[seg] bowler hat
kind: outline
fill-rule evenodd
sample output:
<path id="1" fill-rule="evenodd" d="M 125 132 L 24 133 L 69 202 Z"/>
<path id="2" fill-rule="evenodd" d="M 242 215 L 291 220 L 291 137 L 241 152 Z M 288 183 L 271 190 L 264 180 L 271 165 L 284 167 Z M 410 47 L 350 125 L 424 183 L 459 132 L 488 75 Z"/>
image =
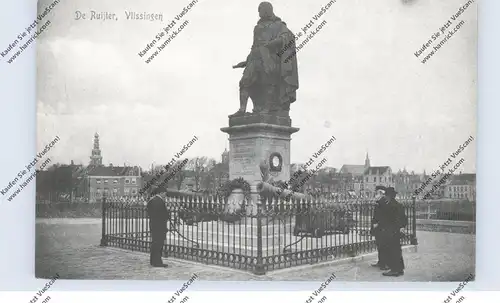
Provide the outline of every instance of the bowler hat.
<path id="1" fill-rule="evenodd" d="M 395 191 L 394 187 L 387 187 L 385 191 L 385 194 L 391 196 L 396 196 L 397 192 Z"/>
<path id="2" fill-rule="evenodd" d="M 375 187 L 376 192 L 377 190 L 381 190 L 386 191 L 387 188 L 384 186 L 379 185 Z"/>

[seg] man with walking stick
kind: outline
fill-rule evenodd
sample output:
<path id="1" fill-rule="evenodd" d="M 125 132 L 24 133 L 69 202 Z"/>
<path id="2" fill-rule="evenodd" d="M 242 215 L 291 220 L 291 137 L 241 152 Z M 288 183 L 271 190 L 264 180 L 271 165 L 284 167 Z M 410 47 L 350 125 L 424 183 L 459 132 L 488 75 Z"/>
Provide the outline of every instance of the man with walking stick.
<path id="1" fill-rule="evenodd" d="M 167 209 L 165 204 L 166 194 L 166 190 L 160 187 L 153 191 L 154 196 L 147 202 L 147 211 L 149 219 L 149 225 L 152 242 L 150 248 L 150 265 L 154 267 L 168 267 L 168 265 L 164 264 L 162 260 L 163 248 L 167 230 L 167 222 L 170 217 L 170 213 Z"/>
<path id="2" fill-rule="evenodd" d="M 385 249 L 384 251 L 385 246 L 381 245 L 383 240 L 382 237 L 381 230 L 379 225 L 381 217 L 384 211 L 387 201 L 385 195 L 386 186 L 376 186 L 375 190 L 376 190 L 375 196 L 376 200 L 376 205 L 374 209 L 372 221 L 372 226 L 370 232 L 371 235 L 374 236 L 378 254 L 378 262 L 371 264 L 371 266 L 380 268 L 382 270 L 388 270 L 387 260 L 386 256 L 387 254 Z"/>
<path id="3" fill-rule="evenodd" d="M 380 223 L 380 226 L 382 231 L 383 241 L 382 245 L 387 254 L 387 261 L 390 271 L 382 273 L 385 276 L 400 276 L 404 274 L 404 263 L 400 241 L 402 233 L 407 224 L 407 217 L 403 205 L 396 201 L 395 197 L 397 193 L 393 187 L 386 187 L 385 194 L 387 201 Z"/>

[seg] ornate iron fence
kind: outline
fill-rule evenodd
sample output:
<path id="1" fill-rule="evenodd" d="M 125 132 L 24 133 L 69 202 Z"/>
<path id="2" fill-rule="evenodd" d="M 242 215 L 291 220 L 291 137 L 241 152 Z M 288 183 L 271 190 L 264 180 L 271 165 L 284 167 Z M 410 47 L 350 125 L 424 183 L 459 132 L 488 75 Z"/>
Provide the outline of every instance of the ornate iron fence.
<path id="1" fill-rule="evenodd" d="M 283 200 L 260 197 L 258 202 L 241 205 L 240 212 L 227 207 L 227 200 L 216 196 L 207 196 L 187 197 L 178 195 L 167 198 L 166 205 L 171 214 L 164 246 L 164 256 L 177 258 L 247 270 L 260 274 L 277 269 L 353 256 L 375 251 L 374 239 L 370 235 L 371 219 L 375 205 L 374 201 L 360 200 L 341 200 L 331 201 L 327 199 L 311 200 Z M 136 251 L 149 252 L 150 238 L 148 219 L 145 200 L 141 199 L 126 201 L 110 198 L 103 198 L 102 209 L 102 232 L 101 245 L 117 247 Z M 404 206 L 409 221 L 401 240 L 402 245 L 417 244 L 416 231 L 415 200 L 399 200 Z"/>
<path id="2" fill-rule="evenodd" d="M 418 200 L 416 204 L 416 213 L 417 219 L 451 220 L 456 221 L 467 221 L 476 222 L 476 201 L 444 199 L 438 200 Z"/>

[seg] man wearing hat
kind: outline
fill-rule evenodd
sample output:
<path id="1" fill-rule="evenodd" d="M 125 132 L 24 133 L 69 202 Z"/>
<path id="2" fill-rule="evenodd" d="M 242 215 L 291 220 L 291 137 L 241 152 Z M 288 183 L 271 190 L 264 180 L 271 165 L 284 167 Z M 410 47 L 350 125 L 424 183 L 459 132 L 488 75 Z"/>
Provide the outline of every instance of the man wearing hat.
<path id="1" fill-rule="evenodd" d="M 153 191 L 154 196 L 147 202 L 147 211 L 149 219 L 149 224 L 152 241 L 150 248 L 150 265 L 154 267 L 169 267 L 165 264 L 163 264 L 162 257 L 163 248 L 167 230 L 167 222 L 170 217 L 170 213 L 167 209 L 165 204 L 166 192 L 165 188 L 159 187 Z"/>
<path id="2" fill-rule="evenodd" d="M 400 236 L 407 224 L 407 217 L 403 205 L 396 201 L 395 197 L 397 193 L 393 187 L 387 187 L 385 191 L 385 196 L 387 200 L 387 204 L 384 208 L 384 212 L 379 224 L 381 229 L 383 230 L 383 242 L 384 250 L 386 253 L 387 261 L 390 271 L 382 273 L 385 276 L 400 276 L 404 274 L 404 261 L 402 255 L 402 251 L 400 243 Z"/>
<path id="3" fill-rule="evenodd" d="M 384 197 L 386 188 L 385 186 L 376 186 L 375 191 L 376 206 L 375 206 L 372 219 L 371 226 L 370 234 L 375 237 L 375 241 L 378 253 L 378 262 L 370 265 L 382 269 L 380 270 L 385 270 L 389 269 L 387 262 L 385 246 L 381 245 L 383 240 L 382 237 L 381 230 L 379 225 L 381 217 L 384 212 L 384 208 L 387 203 L 385 196 Z"/>

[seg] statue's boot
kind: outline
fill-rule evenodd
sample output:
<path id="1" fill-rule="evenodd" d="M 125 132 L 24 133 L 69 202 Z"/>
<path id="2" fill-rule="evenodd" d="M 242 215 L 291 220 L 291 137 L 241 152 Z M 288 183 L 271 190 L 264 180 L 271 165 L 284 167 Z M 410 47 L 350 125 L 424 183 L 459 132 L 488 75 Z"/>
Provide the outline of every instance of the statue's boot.
<path id="1" fill-rule="evenodd" d="M 245 110 L 242 110 L 240 109 L 234 113 L 228 116 L 231 117 L 241 116 L 245 115 Z"/>
<path id="2" fill-rule="evenodd" d="M 240 106 L 239 110 L 235 112 L 236 113 L 230 115 L 230 117 L 241 116 L 245 115 L 247 104 L 249 96 L 248 92 L 245 90 L 240 90 Z"/>

